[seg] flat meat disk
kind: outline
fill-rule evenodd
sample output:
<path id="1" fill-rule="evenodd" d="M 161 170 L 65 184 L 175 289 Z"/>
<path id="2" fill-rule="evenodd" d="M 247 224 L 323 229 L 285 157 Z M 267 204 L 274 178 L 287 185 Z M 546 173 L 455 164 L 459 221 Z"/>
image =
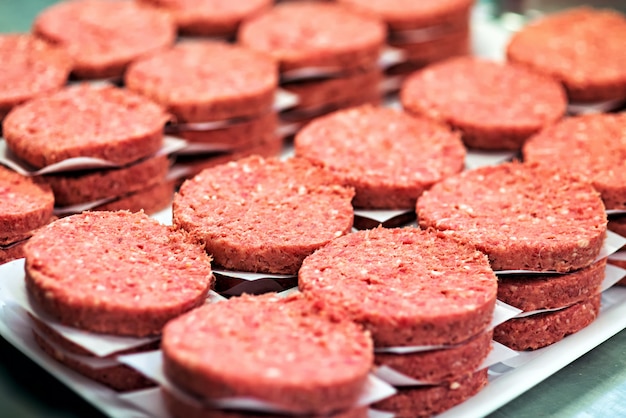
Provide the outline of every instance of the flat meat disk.
<path id="1" fill-rule="evenodd" d="M 164 329 L 162 341 L 165 375 L 179 388 L 209 400 L 237 396 L 252 397 L 278 405 L 295 414 L 326 414 L 352 407 L 366 384 L 368 373 L 373 363 L 373 347 L 371 337 L 357 325 L 335 312 L 323 309 L 312 299 L 300 294 L 284 298 L 271 294 L 259 296 L 244 295 L 197 309 L 169 323 Z"/>
<path id="2" fill-rule="evenodd" d="M 416 118 L 397 110 L 367 105 L 336 112 L 312 121 L 297 133 L 294 140 L 295 154 L 322 165 L 333 172 L 347 184 L 355 188 L 356 192 L 353 205 L 359 208 L 396 209 L 414 208 L 417 198 L 435 183 L 463 170 L 466 152 L 459 135 L 445 126 L 423 118 Z"/>
<path id="3" fill-rule="evenodd" d="M 473 245 L 488 256 L 493 270 L 523 270 L 568 272 L 588 266 L 596 259 L 605 238 L 607 220 L 604 206 L 599 195 L 590 184 L 573 177 L 562 171 L 536 165 L 513 162 L 470 170 L 444 180 L 423 194 L 417 201 L 417 213 L 419 225 L 423 228 L 432 227 L 459 241 Z"/>
<path id="4" fill-rule="evenodd" d="M 132 368 L 123 364 L 99 368 L 95 368 L 75 357 L 69 356 L 61 349 L 48 341 L 42 336 L 36 332 L 33 332 L 34 339 L 38 346 L 49 356 L 69 368 L 77 372 L 118 392 L 124 392 L 138 390 L 156 386 L 154 382 L 148 379 L 139 372 Z"/>
<path id="5" fill-rule="evenodd" d="M 383 74 L 380 68 L 374 68 L 369 70 L 355 73 L 345 76 L 328 78 L 324 78 L 316 80 L 306 80 L 282 85 L 281 88 L 296 95 L 298 99 L 298 104 L 290 109 L 300 110 L 315 109 L 320 107 L 337 105 L 342 106 L 344 102 L 357 99 L 365 95 L 369 97 L 381 96 L 381 84 L 383 80 Z"/>
<path id="6" fill-rule="evenodd" d="M 569 117 L 531 137 L 523 147 L 523 157 L 525 161 L 538 163 L 546 166 L 559 167 L 572 173 L 582 176 L 592 183 L 601 195 L 607 209 L 626 209 L 626 112 L 615 114 L 598 114 Z"/>
<path id="7" fill-rule="evenodd" d="M 241 22 L 254 16 L 270 8 L 273 4 L 273 0 L 139 0 L 143 3 L 157 7 L 171 14 L 175 20 L 179 33 L 184 35 L 197 36 L 234 37 Z"/>
<path id="8" fill-rule="evenodd" d="M 54 203 L 54 196 L 50 187 L 40 182 L 24 176 L 0 165 L 0 245 L 17 241 L 27 237 L 30 232 L 48 223 L 52 215 Z"/>
<path id="9" fill-rule="evenodd" d="M 271 10 L 244 22 L 238 33 L 238 41 L 244 46 L 269 54 L 279 61 L 281 71 L 312 67 L 324 67 L 346 71 L 352 71 L 375 66 L 385 41 L 386 33 L 385 25 L 378 19 L 354 13 L 351 9 L 332 3 L 294 2 L 275 5 Z"/>
<path id="10" fill-rule="evenodd" d="M 215 263 L 228 269 L 256 272 L 293 274 L 297 272 L 304 258 L 334 238 L 350 232 L 353 221 L 353 209 L 350 203 L 354 193 L 351 188 L 343 187 L 332 174 L 302 159 L 296 158 L 284 161 L 254 156 L 208 169 L 182 185 L 173 202 L 173 223 L 188 232 L 205 245 L 207 253 L 211 254 Z"/>
<path id="11" fill-rule="evenodd" d="M 465 144 L 470 148 L 489 149 L 519 149 L 528 137 L 560 119 L 565 114 L 567 101 L 564 90 L 558 82 L 519 65 L 492 61 L 469 56 L 449 59 L 429 66 L 408 77 L 401 89 L 400 96 L 403 107 L 410 113 L 426 116 L 445 123 L 462 132 Z"/>
<path id="12" fill-rule="evenodd" d="M 50 6 L 38 15 L 33 24 L 33 32 L 44 39 L 65 49 L 70 55 L 74 62 L 72 74 L 80 79 L 115 78 L 121 77 L 128 64 L 139 57 L 151 54 L 174 44 L 176 33 L 176 27 L 171 17 L 167 14 L 131 1 L 91 0 L 66 1 Z"/>
<path id="13" fill-rule="evenodd" d="M 474 0 L 423 0 L 419 1 L 411 0 L 339 0 L 338 2 L 344 4 L 362 12 L 368 13 L 383 19 L 391 31 L 398 31 L 439 26 L 457 21 L 461 15 L 465 21 L 469 21 L 469 16 Z"/>
<path id="14" fill-rule="evenodd" d="M 35 97 L 58 90 L 66 83 L 72 66 L 72 62 L 68 54 L 60 48 L 27 34 L 1 34 L 0 39 L 0 81 L 0 121 L 15 106 Z"/>
<path id="15" fill-rule="evenodd" d="M 476 371 L 491 351 L 491 344 L 493 332 L 490 330 L 468 340 L 448 348 L 411 353 L 407 354 L 375 353 L 375 365 L 380 366 L 387 366 L 403 374 L 425 383 L 436 384 L 453 381 L 461 377 L 472 373 Z"/>
<path id="16" fill-rule="evenodd" d="M 167 155 L 149 157 L 137 163 L 117 169 L 95 170 L 84 172 L 59 174 L 43 176 L 43 181 L 51 186 L 54 193 L 56 206 L 64 206 L 90 202 L 101 199 L 123 195 L 146 188 L 160 182 L 164 181 L 169 168 L 169 160 Z"/>
<path id="17" fill-rule="evenodd" d="M 599 314 L 601 299 L 601 295 L 597 294 L 585 300 L 559 311 L 543 313 L 526 317 L 510 319 L 494 329 L 494 340 L 515 350 L 521 351 L 538 349 L 555 343 L 572 334 L 581 330 L 593 322 Z"/>
<path id="18" fill-rule="evenodd" d="M 431 417 L 447 410 L 459 404 L 477 393 L 488 384 L 488 380 L 487 369 L 483 369 L 473 374 L 459 379 L 451 383 L 437 386 L 422 386 L 402 388 L 398 388 L 397 394 L 373 405 L 376 410 L 393 412 L 395 418 L 424 418 Z"/>
<path id="19" fill-rule="evenodd" d="M 126 165 L 153 154 L 160 148 L 163 142 L 163 128 L 169 117 L 160 106 L 130 91 L 114 87 L 100 87 L 84 84 L 77 86 L 69 87 L 50 95 L 34 99 L 13 109 L 5 119 L 3 125 L 3 131 L 7 145 L 17 157 L 37 168 L 41 168 L 74 157 L 91 157 L 104 159 L 120 165 Z"/>
<path id="20" fill-rule="evenodd" d="M 292 418 L 294 415 L 258 412 L 254 411 L 215 409 L 201 404 L 197 402 L 193 403 L 175 394 L 171 391 L 161 387 L 161 393 L 167 409 L 173 418 L 271 418 Z M 361 407 L 330 414 L 318 415 L 299 415 L 299 417 L 306 418 L 368 418 L 368 407 Z"/>
<path id="21" fill-rule="evenodd" d="M 185 234 L 163 225 L 143 213 L 117 212 L 86 212 L 58 220 L 39 231 L 30 239 L 25 248 L 26 285 L 30 295 L 48 313 L 66 325 L 94 332 L 141 337 L 160 334 L 162 328 L 167 321 L 203 303 L 213 282 L 209 258 L 200 247 L 190 241 Z"/>
<path id="22" fill-rule="evenodd" d="M 132 64 L 125 76 L 125 82 L 127 87 L 146 96 L 167 108 L 175 117 L 177 122 L 201 122 L 228 119 L 247 116 L 258 116 L 269 112 L 272 108 L 278 83 L 278 65 L 267 55 L 236 45 L 209 41 L 190 41 L 181 43 L 170 49 L 139 60 Z"/>
<path id="23" fill-rule="evenodd" d="M 380 228 L 355 232 L 334 240 L 305 259 L 299 272 L 299 287 L 302 292 L 312 295 L 327 306 L 343 310 L 354 320 L 370 331 L 377 347 L 452 344 L 460 343 L 484 331 L 488 327 L 495 307 L 497 280 L 485 256 L 473 248 L 432 232 L 411 228 L 397 229 Z"/>
<path id="24" fill-rule="evenodd" d="M 169 132 L 173 135 L 183 138 L 192 143 L 213 144 L 224 147 L 231 150 L 244 150 L 258 145 L 266 138 L 270 136 L 275 136 L 278 128 L 278 114 L 274 111 L 270 111 L 260 116 L 243 120 L 240 122 L 218 129 L 209 129 L 205 130 L 197 129 L 188 129 L 183 125 L 172 125 Z"/>
<path id="25" fill-rule="evenodd" d="M 585 300 L 599 292 L 605 276 L 606 259 L 602 259 L 585 268 L 565 274 L 543 275 L 539 274 L 521 275 L 504 275 L 499 277 L 498 286 L 498 300 L 528 312 L 541 309 L 553 309 L 568 306 Z"/>
<path id="26" fill-rule="evenodd" d="M 153 214 L 168 207 L 172 202 L 176 185 L 174 181 L 165 180 L 145 188 L 120 196 L 113 200 L 94 207 L 90 210 L 97 211 L 113 211 L 126 210 L 132 212 L 138 212 L 142 211 L 149 215 Z"/>
<path id="27" fill-rule="evenodd" d="M 626 17 L 615 11 L 593 9 L 589 7 L 581 7 L 567 10 L 547 16 L 532 23 L 513 35 L 506 50 L 507 59 L 559 80 L 565 86 L 570 100 L 574 102 L 594 102 L 621 99 L 626 99 L 626 49 L 623 44 L 626 37 Z"/>

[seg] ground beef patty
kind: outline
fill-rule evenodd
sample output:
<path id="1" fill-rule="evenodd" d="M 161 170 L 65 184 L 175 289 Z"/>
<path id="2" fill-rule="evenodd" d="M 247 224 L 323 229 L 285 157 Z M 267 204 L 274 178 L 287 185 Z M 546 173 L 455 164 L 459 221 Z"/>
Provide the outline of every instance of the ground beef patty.
<path id="1" fill-rule="evenodd" d="M 120 168 L 103 170 L 82 171 L 77 173 L 64 173 L 44 176 L 43 181 L 51 186 L 55 197 L 56 206 L 64 206 L 90 202 L 101 199 L 119 196 L 146 188 L 164 180 L 169 168 L 169 160 L 167 155 L 160 155 L 147 158 L 137 163 Z"/>
<path id="2" fill-rule="evenodd" d="M 550 76 L 560 81 L 565 87 L 571 102 L 591 102 L 626 99 L 626 49 L 623 41 L 626 37 L 626 17 L 615 11 L 597 10 L 587 7 L 581 7 L 567 10 L 547 16 L 528 25 L 512 36 L 505 53 L 509 61 L 525 65 L 536 71 Z"/>
<path id="3" fill-rule="evenodd" d="M 162 343 L 165 375 L 178 387 L 203 398 L 214 399 L 237 396 L 251 397 L 276 404 L 294 413 L 313 414 L 324 414 L 351 408 L 363 389 L 373 362 L 373 351 L 371 337 L 355 324 L 331 310 L 323 309 L 311 298 L 298 294 L 285 298 L 268 294 L 260 296 L 241 296 L 197 309 L 169 323 L 164 329 Z"/>
<path id="4" fill-rule="evenodd" d="M 273 0 L 139 0 L 145 3 L 158 7 L 170 13 L 176 22 L 179 32 L 184 35 L 203 36 L 213 36 L 234 37 L 241 22 L 271 7 Z"/>
<path id="5" fill-rule="evenodd" d="M 207 252 L 212 255 L 216 263 L 228 269 L 272 273 L 295 274 L 305 257 L 334 238 L 350 232 L 353 221 L 353 210 L 350 202 L 354 193 L 352 189 L 341 186 L 333 175 L 303 159 L 295 158 L 284 161 L 254 156 L 208 169 L 182 185 L 173 202 L 173 223 L 185 230 L 205 245 Z"/>
<path id="6" fill-rule="evenodd" d="M 143 213 L 117 212 L 86 212 L 58 220 L 37 232 L 29 241 L 25 248 L 26 285 L 31 296 L 44 310 L 64 324 L 89 331 L 142 337 L 159 334 L 167 321 L 190 309 L 203 304 L 213 280 L 209 258 L 202 248 L 191 242 L 185 234 L 163 225 Z"/>
<path id="7" fill-rule="evenodd" d="M 5 119 L 3 125 L 3 131 L 8 146 L 17 157 L 38 168 L 46 166 L 73 157 L 90 157 L 101 158 L 123 166 L 155 153 L 161 147 L 163 140 L 163 128 L 168 116 L 161 107 L 132 92 L 114 87 L 97 87 L 84 84 L 79 86 L 69 87 L 50 95 L 34 99 L 13 109 Z"/>
<path id="8" fill-rule="evenodd" d="M 373 405 L 375 409 L 393 412 L 396 418 L 424 418 L 436 415 L 460 403 L 479 392 L 488 382 L 487 369 L 483 369 L 471 375 L 458 379 L 451 383 L 437 386 L 422 386 L 403 388 L 399 388 L 397 394 Z"/>
<path id="9" fill-rule="evenodd" d="M 440 349 L 399 354 L 375 352 L 375 362 L 376 366 L 387 366 L 405 375 L 425 383 L 438 384 L 445 382 L 452 382 L 462 376 L 470 374 L 477 370 L 490 352 L 493 331 L 490 330 L 459 344 Z"/>
<path id="10" fill-rule="evenodd" d="M 70 54 L 74 62 L 73 73 L 76 77 L 88 79 L 116 77 L 121 77 L 126 67 L 132 60 L 170 46 L 175 42 L 176 28 L 172 19 L 165 13 L 146 7 L 142 7 L 139 3 L 130 1 L 88 0 L 64 1 L 49 7 L 38 15 L 33 25 L 33 31 L 36 35 L 62 47 Z"/>
<path id="11" fill-rule="evenodd" d="M 601 195 L 607 209 L 626 209 L 626 134 L 626 112 L 616 114 L 600 114 L 569 117 L 531 137 L 523 148 L 523 157 L 525 161 L 533 162 L 552 167 L 560 167 L 572 173 L 582 176 L 591 182 Z"/>
<path id="12" fill-rule="evenodd" d="M 518 351 L 539 349 L 557 342 L 569 335 L 579 331 L 593 322 L 599 313 L 601 298 L 599 293 L 587 299 L 559 311 L 541 313 L 525 317 L 511 319 L 497 326 L 494 330 L 494 340 L 511 348 Z"/>
<path id="13" fill-rule="evenodd" d="M 386 31 L 384 24 L 375 18 L 353 13 L 350 9 L 335 4 L 306 2 L 278 4 L 270 10 L 243 23 L 238 34 L 238 41 L 243 45 L 269 54 L 279 61 L 281 71 L 310 67 L 325 67 L 347 72 L 375 66 L 385 41 Z"/>
<path id="14" fill-rule="evenodd" d="M 278 82 L 278 72 L 277 63 L 264 54 L 240 46 L 208 41 L 191 41 L 178 44 L 173 48 L 137 61 L 131 65 L 125 76 L 126 86 L 130 89 L 143 94 L 167 108 L 175 117 L 177 122 L 202 122 L 248 116 L 258 116 L 271 111 Z"/>
<path id="15" fill-rule="evenodd" d="M 9 244 L 27 238 L 32 231 L 48 223 L 51 219 L 54 203 L 54 196 L 49 186 L 36 182 L 31 178 L 23 176 L 0 165 L 0 244 Z"/>
<path id="16" fill-rule="evenodd" d="M 432 227 L 455 239 L 475 246 L 487 255 L 494 270 L 522 270 L 568 272 L 590 265 L 596 258 L 602 246 L 606 231 L 607 218 L 602 200 L 591 184 L 573 177 L 562 171 L 536 165 L 513 162 L 470 170 L 444 180 L 423 194 L 417 201 L 417 213 L 419 225 L 424 228 Z"/>
<path id="17" fill-rule="evenodd" d="M 148 214 L 153 214 L 166 208 L 172 203 L 176 185 L 175 181 L 165 180 L 142 189 L 116 197 L 115 199 L 94 207 L 89 210 L 106 211 L 110 211 L 127 210 L 131 212 L 138 212 L 142 211 Z"/>
<path id="18" fill-rule="evenodd" d="M 459 135 L 444 126 L 423 118 L 415 118 L 397 110 L 366 105 L 337 112 L 317 119 L 307 125 L 296 134 L 294 142 L 296 155 L 321 164 L 336 174 L 347 184 L 355 188 L 356 192 L 353 205 L 359 208 L 382 208 L 386 209 L 413 208 L 418 196 L 435 183 L 448 176 L 460 172 L 464 166 L 465 150 Z"/>
<path id="19" fill-rule="evenodd" d="M 606 259 L 602 259 L 585 268 L 565 274 L 544 275 L 538 274 L 503 275 L 498 278 L 498 300 L 526 311 L 532 311 L 542 309 L 553 309 L 568 306 L 586 299 L 600 292 L 600 288 L 605 276 Z"/>
<path id="20" fill-rule="evenodd" d="M 0 69 L 0 79 L 2 83 L 0 87 L 0 122 L 11 108 L 30 99 L 59 89 L 66 83 L 71 69 L 72 63 L 68 54 L 60 48 L 51 45 L 33 36 L 24 34 L 2 34 L 0 38 L 0 61 L 2 65 Z"/>
<path id="21" fill-rule="evenodd" d="M 495 307 L 497 280 L 485 256 L 473 248 L 431 231 L 425 231 L 414 228 L 392 229 L 379 228 L 371 230 L 360 231 L 338 238 L 305 259 L 299 273 L 299 289 L 305 293 L 311 294 L 324 303 L 342 310 L 371 332 L 377 347 L 450 344 L 462 342 L 484 331 L 489 324 Z"/>
<path id="22" fill-rule="evenodd" d="M 470 148 L 493 149 L 519 149 L 528 137 L 558 120 L 564 115 L 566 108 L 565 92 L 559 83 L 547 77 L 533 72 L 519 65 L 496 62 L 474 57 L 461 57 L 447 60 L 427 67 L 408 77 L 401 89 L 400 96 L 403 107 L 410 113 L 426 116 L 445 123 L 462 132 L 464 142 Z"/>

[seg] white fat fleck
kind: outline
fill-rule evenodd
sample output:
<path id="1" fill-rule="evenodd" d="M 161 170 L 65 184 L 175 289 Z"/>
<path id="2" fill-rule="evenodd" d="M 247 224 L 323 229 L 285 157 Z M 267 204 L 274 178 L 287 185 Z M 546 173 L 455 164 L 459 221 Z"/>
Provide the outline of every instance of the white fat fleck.
<path id="1" fill-rule="evenodd" d="M 585 248 L 589 246 L 589 241 L 584 239 L 582 239 L 577 242 L 578 247 Z"/>
<path id="2" fill-rule="evenodd" d="M 282 372 L 277 368 L 268 368 L 265 373 L 265 376 L 271 378 L 276 378 L 281 376 L 282 374 Z"/>
<path id="3" fill-rule="evenodd" d="M 97 291 L 105 291 L 106 289 L 106 287 L 100 284 L 98 284 L 95 289 Z"/>
<path id="4" fill-rule="evenodd" d="M 450 389 L 452 390 L 456 390 L 460 388 L 461 386 L 459 382 L 454 382 L 450 384 Z"/>
<path id="5" fill-rule="evenodd" d="M 343 232 L 341 231 L 336 231 L 334 234 L 335 237 L 339 237 L 343 235 Z"/>
<path id="6" fill-rule="evenodd" d="M 303 195 L 306 194 L 307 190 L 306 186 L 302 185 L 298 187 L 298 193 L 299 195 Z"/>
<path id="7" fill-rule="evenodd" d="M 445 273 L 439 271 L 433 270 L 431 270 L 430 273 L 432 276 L 441 276 Z"/>
<path id="8" fill-rule="evenodd" d="M 241 168 L 244 173 L 248 173 L 252 172 L 252 170 L 249 165 L 245 164 L 241 166 Z"/>
<path id="9" fill-rule="evenodd" d="M 369 271 L 366 269 L 361 269 L 360 272 L 360 274 L 365 275 L 369 274 Z"/>

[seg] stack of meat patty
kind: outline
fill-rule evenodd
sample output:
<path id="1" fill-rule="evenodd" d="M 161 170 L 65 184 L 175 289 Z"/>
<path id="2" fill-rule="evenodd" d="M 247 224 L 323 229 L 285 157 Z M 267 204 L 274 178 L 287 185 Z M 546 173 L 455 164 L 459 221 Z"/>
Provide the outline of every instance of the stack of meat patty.
<path id="1" fill-rule="evenodd" d="M 556 342 L 590 324 L 598 314 L 600 306 L 600 286 L 604 276 L 605 260 L 597 260 L 606 234 L 607 220 L 604 206 L 598 192 L 587 182 L 559 170 L 541 166 L 514 162 L 467 171 L 443 181 L 422 195 L 417 204 L 418 222 L 422 228 L 434 228 L 445 235 L 474 246 L 488 255 L 491 265 L 495 271 L 512 270 L 530 271 L 541 274 L 509 276 L 500 275 L 498 296 L 505 302 L 525 310 L 551 309 L 551 311 L 509 320 L 495 329 L 494 339 L 516 350 L 536 349 Z"/>
<path id="2" fill-rule="evenodd" d="M 491 349 L 491 332 L 489 328 L 495 307 L 497 280 L 485 255 L 468 245 L 463 245 L 441 234 L 411 227 L 398 229 L 377 228 L 372 230 L 360 231 L 338 238 L 305 259 L 299 273 L 299 287 L 302 292 L 316 298 L 322 306 L 343 311 L 372 334 L 375 348 L 375 363 L 379 366 L 387 366 L 417 382 L 409 386 L 399 387 L 397 394 L 374 405 L 378 409 L 394 412 L 397 417 L 429 416 L 442 412 L 478 392 L 487 382 L 487 369 L 477 370 Z"/>

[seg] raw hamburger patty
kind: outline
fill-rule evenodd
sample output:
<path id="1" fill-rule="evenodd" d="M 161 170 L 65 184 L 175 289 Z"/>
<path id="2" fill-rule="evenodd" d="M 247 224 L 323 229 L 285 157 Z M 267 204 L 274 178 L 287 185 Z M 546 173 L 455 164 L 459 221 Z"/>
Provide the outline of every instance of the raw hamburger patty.
<path id="1" fill-rule="evenodd" d="M 424 418 L 436 415 L 464 401 L 479 392 L 488 382 L 487 369 L 483 369 L 467 377 L 461 378 L 451 383 L 445 385 L 433 386 L 423 386 L 403 388 L 399 388 L 397 394 L 373 405 L 374 408 L 383 411 L 387 411 L 394 412 L 396 418 Z"/>
<path id="2" fill-rule="evenodd" d="M 172 15 L 181 34 L 199 36 L 219 36 L 230 37 L 234 36 L 241 22 L 271 7 L 273 0 L 140 0 L 145 3 L 161 8 Z"/>
<path id="3" fill-rule="evenodd" d="M 543 165 L 562 168 L 572 173 L 581 175 L 593 184 L 601 195 L 607 209 L 626 209 L 626 134 L 626 112 L 616 114 L 600 114 L 569 117 L 531 137 L 523 149 L 523 157 L 525 161 L 539 163 Z"/>
<path id="4" fill-rule="evenodd" d="M 84 84 L 79 86 L 69 87 L 50 95 L 34 99 L 13 109 L 5 119 L 3 125 L 3 132 L 8 146 L 17 157 L 39 168 L 73 157 L 92 157 L 104 159 L 122 165 L 128 164 L 155 153 L 161 147 L 163 140 L 163 127 L 168 117 L 161 107 L 132 92 L 114 87 L 96 87 Z"/>
<path id="5" fill-rule="evenodd" d="M 167 321 L 195 307 L 203 304 L 213 281 L 209 258 L 200 247 L 190 242 L 186 235 L 160 224 L 143 213 L 122 212 L 86 212 L 58 220 L 41 230 L 31 238 L 25 248 L 26 264 L 26 283 L 29 293 L 44 310 L 64 324 L 89 331 L 142 337 L 159 334 Z"/>
<path id="6" fill-rule="evenodd" d="M 456 176 L 450 177 L 437 184 L 418 199 L 417 212 L 419 225 L 423 228 L 434 228 L 459 241 L 473 245 L 488 256 L 493 270 L 522 270 L 568 272 L 590 265 L 596 258 L 603 244 L 607 221 L 605 210 L 599 195 L 590 184 L 575 178 L 564 172 L 532 164 L 523 164 L 514 162 L 466 171 Z"/>
<path id="7" fill-rule="evenodd" d="M 132 212 L 138 212 L 142 211 L 150 215 L 166 208 L 171 204 L 173 198 L 175 186 L 175 181 L 164 180 L 149 187 L 120 196 L 113 200 L 97 206 L 91 209 L 99 211 L 111 211 L 126 210 Z"/>
<path id="8" fill-rule="evenodd" d="M 577 303 L 567 308 L 558 311 L 542 313 L 521 318 L 511 319 L 497 326 L 494 330 L 494 340 L 511 348 L 518 351 L 538 349 L 556 343 L 568 335 L 572 334 L 584 328 L 594 321 L 600 310 L 601 295 L 597 294 L 583 301 Z"/>
<path id="9" fill-rule="evenodd" d="M 365 95 L 369 97 L 381 96 L 381 84 L 383 77 L 382 71 L 378 68 L 374 68 L 369 70 L 353 74 L 343 77 L 330 78 L 308 81 L 304 80 L 300 82 L 286 84 L 280 87 L 298 96 L 298 103 L 293 109 L 301 110 L 314 109 L 326 106 L 340 105 L 344 102 L 356 99 Z"/>
<path id="10" fill-rule="evenodd" d="M 142 7 L 139 3 L 130 1 L 88 0 L 64 1 L 49 7 L 38 15 L 33 25 L 33 33 L 64 48 L 71 56 L 74 61 L 73 73 L 76 77 L 89 79 L 98 78 L 121 77 L 126 67 L 132 60 L 170 46 L 175 42 L 176 29 L 173 20 L 165 13 L 146 7 Z"/>
<path id="11" fill-rule="evenodd" d="M 125 76 L 125 82 L 127 87 L 148 97 L 167 108 L 175 117 L 177 122 L 202 122 L 248 116 L 256 116 L 269 112 L 272 108 L 278 81 L 277 63 L 264 54 L 240 46 L 217 42 L 203 41 L 181 42 L 173 48 L 147 57 L 132 64 Z"/>
<path id="12" fill-rule="evenodd" d="M 602 259 L 585 268 L 570 273 L 559 275 L 539 275 L 535 274 L 525 275 L 504 275 L 499 277 L 498 288 L 498 300 L 526 311 L 532 311 L 540 309 L 551 309 L 565 307 L 589 298 L 598 293 L 605 276 L 606 259 Z"/>
<path id="13" fill-rule="evenodd" d="M 411 353 L 407 354 L 375 353 L 375 364 L 381 366 L 387 366 L 403 374 L 426 383 L 437 384 L 444 382 L 452 382 L 462 376 L 474 373 L 491 351 L 492 329 L 467 341 L 448 348 Z"/>
<path id="14" fill-rule="evenodd" d="M 398 31 L 429 27 L 433 27 L 455 23 L 460 20 L 467 21 L 473 0 L 423 0 L 419 1 L 409 0 L 338 0 L 342 3 L 362 12 L 370 13 L 384 20 L 392 31 Z"/>
<path id="15" fill-rule="evenodd" d="M 26 238 L 30 232 L 48 223 L 51 218 L 54 204 L 54 196 L 49 186 L 36 182 L 32 179 L 21 175 L 0 165 L 0 243 L 11 243 Z"/>
<path id="16" fill-rule="evenodd" d="M 461 171 L 464 167 L 465 149 L 458 134 L 444 126 L 423 118 L 415 118 L 397 110 L 367 105 L 336 112 L 314 120 L 296 134 L 294 142 L 296 156 L 306 158 L 327 168 L 356 190 L 353 206 L 363 208 L 414 208 L 417 197 L 425 190 L 444 178 Z"/>
<path id="17" fill-rule="evenodd" d="M 146 188 L 154 184 L 164 181 L 169 167 L 168 155 L 161 155 L 147 158 L 137 163 L 117 169 L 98 170 L 85 172 L 48 175 L 43 177 L 44 182 L 50 185 L 54 193 L 55 205 L 60 206 L 73 205 L 126 194 Z"/>
<path id="18" fill-rule="evenodd" d="M 214 409 L 207 406 L 202 406 L 197 403 L 193 404 L 177 396 L 173 393 L 164 388 L 161 388 L 163 399 L 169 412 L 173 418 L 271 418 L 290 418 L 294 415 L 286 415 L 251 411 L 223 410 Z M 352 409 L 331 414 L 317 415 L 297 415 L 303 418 L 368 418 L 368 407 L 362 407 L 360 408 Z"/>
<path id="19" fill-rule="evenodd" d="M 89 365 L 82 362 L 77 358 L 73 356 L 69 356 L 61 349 L 48 341 L 42 336 L 34 331 L 34 339 L 38 346 L 48 355 L 69 368 L 89 378 L 115 390 L 121 392 L 137 390 L 155 386 L 155 383 L 149 380 L 137 371 L 127 366 L 122 364 L 100 368 L 94 368 Z"/>
<path id="20" fill-rule="evenodd" d="M 334 4 L 303 2 L 278 4 L 270 10 L 243 23 L 238 34 L 238 41 L 243 45 L 262 52 L 268 53 L 280 62 L 281 71 L 310 67 L 325 67 L 347 71 L 375 67 L 386 36 L 385 25 L 377 19 L 356 14 L 348 8 Z"/>
<path id="21" fill-rule="evenodd" d="M 203 398 L 214 399 L 237 396 L 251 397 L 278 405 L 292 413 L 324 414 L 352 407 L 364 387 L 373 359 L 372 339 L 360 327 L 336 313 L 317 305 L 314 300 L 299 294 L 284 298 L 268 294 L 260 296 L 243 296 L 197 309 L 169 323 L 164 329 L 162 343 L 165 375 L 178 387 Z"/>
<path id="22" fill-rule="evenodd" d="M 518 149 L 529 136 L 560 119 L 564 115 L 566 108 L 566 97 L 563 89 L 558 82 L 547 77 L 533 72 L 520 65 L 496 62 L 474 57 L 457 57 L 429 66 L 408 77 L 402 87 L 400 96 L 403 107 L 410 113 L 426 116 L 446 123 L 463 133 L 463 139 L 468 147 L 488 149 Z"/>
<path id="23" fill-rule="evenodd" d="M 595 102 L 626 98 L 626 49 L 623 41 L 626 37 L 626 17 L 615 11 L 597 10 L 587 7 L 566 10 L 547 16 L 530 24 L 512 36 L 506 51 L 507 59 L 512 62 L 523 64 L 538 72 L 548 75 L 560 81 L 565 87 L 571 102 Z"/>
<path id="24" fill-rule="evenodd" d="M 208 169 L 182 185 L 173 202 L 173 223 L 185 230 L 202 243 L 217 264 L 229 269 L 257 272 L 295 274 L 305 257 L 334 238 L 350 232 L 353 221 L 353 209 L 350 203 L 354 193 L 352 189 L 341 186 L 333 175 L 303 159 L 295 158 L 284 161 L 254 156 Z"/>
<path id="25" fill-rule="evenodd" d="M 0 78 L 0 121 L 6 115 L 11 108 L 32 98 L 60 89 L 67 81 L 72 65 L 70 58 L 62 49 L 51 45 L 30 35 L 22 34 L 2 34 L 0 38 Z"/>
<path id="26" fill-rule="evenodd" d="M 473 248 L 431 231 L 425 231 L 414 228 L 392 229 L 379 228 L 371 230 L 355 232 L 336 239 L 305 259 L 299 272 L 299 290 L 315 297 L 328 306 L 343 310 L 354 320 L 370 331 L 377 347 L 450 344 L 460 343 L 484 331 L 489 324 L 495 307 L 497 280 L 485 256 Z"/>

